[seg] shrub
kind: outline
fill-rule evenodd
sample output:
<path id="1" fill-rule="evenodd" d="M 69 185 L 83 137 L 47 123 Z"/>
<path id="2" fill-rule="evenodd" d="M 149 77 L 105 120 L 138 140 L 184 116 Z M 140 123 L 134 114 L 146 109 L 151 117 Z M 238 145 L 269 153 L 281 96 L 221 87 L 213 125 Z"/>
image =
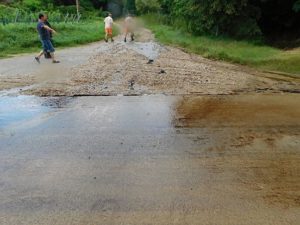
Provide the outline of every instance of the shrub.
<path id="1" fill-rule="evenodd" d="M 158 1 L 159 0 L 136 0 L 136 5 L 138 12 L 138 13 L 143 14 L 152 12 L 156 12 L 160 10 L 160 5 Z"/>

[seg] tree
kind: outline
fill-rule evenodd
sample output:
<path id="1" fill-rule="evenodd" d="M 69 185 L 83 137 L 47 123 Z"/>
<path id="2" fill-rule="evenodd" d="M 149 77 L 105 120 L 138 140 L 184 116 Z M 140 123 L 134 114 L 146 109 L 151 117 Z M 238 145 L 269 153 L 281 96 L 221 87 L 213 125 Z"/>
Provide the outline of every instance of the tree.
<path id="1" fill-rule="evenodd" d="M 136 8 L 136 4 L 135 0 L 126 0 L 126 5 L 125 3 L 126 11 L 133 14 L 136 14 L 137 10 Z"/>
<path id="2" fill-rule="evenodd" d="M 80 15 L 79 9 L 80 5 L 79 4 L 79 0 L 76 0 L 76 5 L 77 15 L 78 19 Z"/>
<path id="3" fill-rule="evenodd" d="M 160 5 L 158 1 L 159 0 L 136 0 L 136 4 L 137 10 L 138 12 L 144 14 L 142 13 L 156 12 L 160 10 Z"/>

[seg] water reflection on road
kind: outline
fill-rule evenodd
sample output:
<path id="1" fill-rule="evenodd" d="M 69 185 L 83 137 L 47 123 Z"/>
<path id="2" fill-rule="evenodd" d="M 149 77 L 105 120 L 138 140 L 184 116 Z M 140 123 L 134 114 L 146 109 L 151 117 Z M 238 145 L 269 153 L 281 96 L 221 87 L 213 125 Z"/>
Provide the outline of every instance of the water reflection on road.
<path id="1" fill-rule="evenodd" d="M 1 96 L 0 101 L 0 215 L 2 224 L 75 224 L 126 224 L 252 224 L 298 224 L 300 201 L 300 117 L 299 95 L 283 95 L 207 96 L 170 97 L 158 95 L 154 96 L 118 97 L 39 98 L 30 96 Z"/>

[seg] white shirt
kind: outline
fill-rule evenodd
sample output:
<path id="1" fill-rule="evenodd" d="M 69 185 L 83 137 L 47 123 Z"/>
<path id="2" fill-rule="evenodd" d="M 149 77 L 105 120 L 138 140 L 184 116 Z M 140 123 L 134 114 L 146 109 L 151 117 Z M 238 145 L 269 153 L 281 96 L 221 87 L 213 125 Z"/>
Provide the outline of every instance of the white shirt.
<path id="1" fill-rule="evenodd" d="M 113 24 L 113 19 L 109 16 L 104 19 L 105 26 L 106 30 L 108 28 L 112 28 Z"/>

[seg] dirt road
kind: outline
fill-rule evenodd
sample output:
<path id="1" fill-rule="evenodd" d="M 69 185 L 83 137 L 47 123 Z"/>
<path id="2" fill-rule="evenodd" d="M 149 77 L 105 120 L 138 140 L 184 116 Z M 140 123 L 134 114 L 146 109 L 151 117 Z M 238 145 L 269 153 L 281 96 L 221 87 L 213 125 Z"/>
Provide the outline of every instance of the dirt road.
<path id="1" fill-rule="evenodd" d="M 96 43 L 82 47 L 60 50 L 57 54 L 62 63 L 54 66 L 49 61 L 43 60 L 41 66 L 35 63 L 31 54 L 0 61 L 0 225 L 195 225 L 299 225 L 300 217 L 300 110 L 299 80 L 272 74 L 258 72 L 245 67 L 209 60 L 172 47 L 162 46 L 155 42 L 150 32 L 143 29 L 137 42 L 124 44 L 119 37 L 115 43 Z"/>
<path id="2" fill-rule="evenodd" d="M 115 43 L 108 43 L 100 42 L 82 47 L 63 50 L 58 51 L 57 55 L 63 62 L 59 65 L 53 65 L 49 62 L 43 61 L 41 65 L 35 64 L 32 54 L 5 60 L 0 60 L 0 90 L 16 87 L 31 86 L 22 90 L 21 93 L 42 96 L 71 96 L 94 95 L 132 95 L 155 94 L 183 95 L 188 94 L 225 94 L 262 92 L 275 93 L 288 91 L 295 92 L 300 92 L 300 80 L 277 75 L 258 72 L 245 67 L 209 60 L 193 54 L 189 54 L 177 48 L 162 46 L 154 41 L 153 36 L 149 30 L 141 29 L 136 43 L 123 43 L 122 38 L 118 37 Z"/>

